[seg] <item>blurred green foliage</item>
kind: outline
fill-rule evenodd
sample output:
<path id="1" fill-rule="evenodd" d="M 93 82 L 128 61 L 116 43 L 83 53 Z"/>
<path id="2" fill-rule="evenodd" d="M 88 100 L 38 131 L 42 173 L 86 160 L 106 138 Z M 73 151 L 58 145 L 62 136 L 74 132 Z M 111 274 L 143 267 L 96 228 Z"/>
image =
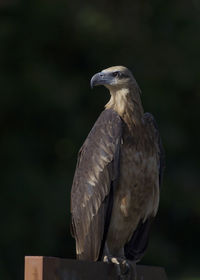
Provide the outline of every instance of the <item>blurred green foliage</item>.
<path id="1" fill-rule="evenodd" d="M 200 271 L 199 263 L 200 237 L 200 171 L 199 167 L 200 143 L 199 121 L 200 89 L 200 35 L 200 1 L 194 0 L 189 2 L 185 0 L 153 1 L 142 0 L 128 1 L 96 1 L 38 0 L 30 1 L 9 0 L 0 2 L 0 83 L 1 89 L 0 102 L 1 146 L 1 185 L 0 278 L 6 280 L 23 279 L 23 267 L 24 255 L 50 255 L 70 258 L 74 256 L 74 243 L 69 231 L 70 191 L 76 160 L 77 152 L 108 99 L 109 95 L 106 89 L 100 88 L 91 93 L 89 82 L 92 75 L 100 70 L 113 65 L 125 65 L 132 70 L 143 92 L 142 98 L 145 110 L 153 113 L 159 125 L 166 152 L 167 164 L 161 196 L 161 202 L 158 216 L 154 225 L 148 251 L 142 263 L 164 266 L 170 279 L 199 279 Z"/>

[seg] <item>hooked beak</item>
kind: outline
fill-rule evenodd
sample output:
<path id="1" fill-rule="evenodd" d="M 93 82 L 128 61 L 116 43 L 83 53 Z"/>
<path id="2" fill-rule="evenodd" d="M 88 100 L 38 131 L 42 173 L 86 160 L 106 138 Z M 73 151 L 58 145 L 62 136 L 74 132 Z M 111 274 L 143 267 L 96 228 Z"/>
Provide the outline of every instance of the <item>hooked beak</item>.
<path id="1" fill-rule="evenodd" d="M 110 75 L 109 74 L 109 73 L 100 72 L 96 74 L 92 77 L 92 78 L 90 82 L 90 85 L 93 90 L 94 85 L 95 86 L 102 85 L 110 85 L 112 81 L 112 79 Z"/>

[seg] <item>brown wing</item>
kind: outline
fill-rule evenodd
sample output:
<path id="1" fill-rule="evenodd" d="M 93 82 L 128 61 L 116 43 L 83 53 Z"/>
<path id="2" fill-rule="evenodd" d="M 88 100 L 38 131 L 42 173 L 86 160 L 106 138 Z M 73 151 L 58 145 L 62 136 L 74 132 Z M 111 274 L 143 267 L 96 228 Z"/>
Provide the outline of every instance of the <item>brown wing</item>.
<path id="1" fill-rule="evenodd" d="M 152 128 L 152 134 L 153 132 L 156 136 L 158 146 L 159 162 L 159 186 L 161 187 L 163 175 L 165 167 L 165 154 L 161 139 L 158 128 L 158 126 L 155 119 L 151 113 L 146 112 L 144 115 L 146 121 L 149 122 Z"/>
<path id="2" fill-rule="evenodd" d="M 96 261 L 98 259 L 105 230 L 105 223 L 108 227 L 108 221 L 106 219 L 110 199 L 109 198 L 111 186 L 114 185 L 117 179 L 119 171 L 119 157 L 122 129 L 122 120 L 116 112 L 110 109 L 103 111 L 99 117 L 80 150 L 72 187 L 71 196 L 71 203 L 72 225 L 73 233 L 76 240 L 76 251 L 78 259 L 84 259 Z"/>
<path id="3" fill-rule="evenodd" d="M 149 217 L 145 222 L 141 221 L 140 222 L 137 227 L 137 228 L 133 234 L 133 235 L 129 242 L 125 245 L 124 250 L 125 248 L 125 255 L 128 259 L 136 261 L 139 261 L 143 256 L 145 252 L 148 245 L 149 237 L 150 230 L 152 222 L 154 218 L 153 217 Z M 157 140 L 157 152 L 159 156 L 159 183 L 160 187 L 161 185 L 165 164 L 165 160 L 164 151 L 156 122 L 152 114 L 148 113 L 145 113 L 144 117 L 146 122 L 148 122 L 151 128 L 151 133 L 155 134 L 154 135 Z"/>

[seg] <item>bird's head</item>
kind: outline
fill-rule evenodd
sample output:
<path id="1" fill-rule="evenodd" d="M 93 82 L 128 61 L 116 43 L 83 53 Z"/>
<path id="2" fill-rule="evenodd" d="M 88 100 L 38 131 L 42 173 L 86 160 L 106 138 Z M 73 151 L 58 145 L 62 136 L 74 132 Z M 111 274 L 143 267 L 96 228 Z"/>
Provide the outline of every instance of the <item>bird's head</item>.
<path id="1" fill-rule="evenodd" d="M 91 80 L 90 84 L 92 89 L 94 86 L 103 85 L 112 91 L 113 90 L 117 90 L 123 88 L 127 88 L 136 83 L 136 82 L 131 72 L 126 67 L 122 66 L 112 66 L 114 67 L 110 67 L 94 75 Z"/>

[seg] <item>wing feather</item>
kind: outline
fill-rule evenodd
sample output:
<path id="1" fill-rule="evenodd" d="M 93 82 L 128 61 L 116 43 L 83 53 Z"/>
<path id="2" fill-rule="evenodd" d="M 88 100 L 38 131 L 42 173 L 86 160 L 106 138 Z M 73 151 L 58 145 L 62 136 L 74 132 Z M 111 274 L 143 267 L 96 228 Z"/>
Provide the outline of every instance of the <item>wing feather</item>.
<path id="1" fill-rule="evenodd" d="M 106 213 L 108 208 L 107 197 L 109 196 L 112 183 L 117 180 L 117 174 L 119 174 L 119 158 L 122 130 L 122 120 L 116 112 L 110 109 L 107 109 L 102 112 L 85 141 L 80 150 L 72 187 L 71 196 L 71 208 L 73 233 L 76 240 L 76 251 L 79 259 L 96 260 L 98 259 L 105 230 Z"/>
<path id="2" fill-rule="evenodd" d="M 161 138 L 159 132 L 157 123 L 154 117 L 151 113 L 146 112 L 144 116 L 145 116 L 145 120 L 151 124 L 152 130 L 152 131 L 156 136 L 158 146 L 159 162 L 159 186 L 161 187 L 163 176 L 164 171 L 165 167 L 165 154 Z"/>

